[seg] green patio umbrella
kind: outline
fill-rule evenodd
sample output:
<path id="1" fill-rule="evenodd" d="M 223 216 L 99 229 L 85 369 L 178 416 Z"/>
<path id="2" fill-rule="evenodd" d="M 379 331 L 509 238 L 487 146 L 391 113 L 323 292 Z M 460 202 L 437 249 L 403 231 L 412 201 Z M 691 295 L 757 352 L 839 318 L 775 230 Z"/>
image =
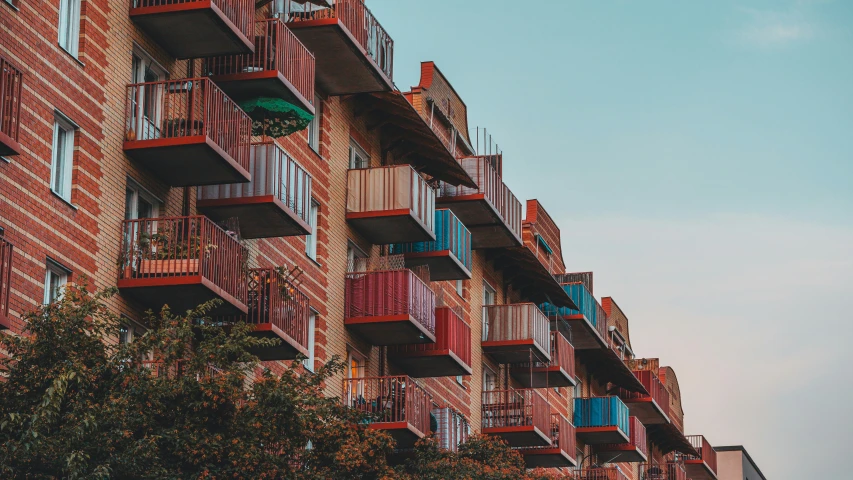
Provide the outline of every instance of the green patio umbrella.
<path id="1" fill-rule="evenodd" d="M 252 136 L 260 136 L 264 135 L 274 138 L 283 137 L 305 129 L 315 116 L 284 100 L 277 98 L 261 97 L 246 101 L 240 102 L 240 106 L 253 120 Z"/>

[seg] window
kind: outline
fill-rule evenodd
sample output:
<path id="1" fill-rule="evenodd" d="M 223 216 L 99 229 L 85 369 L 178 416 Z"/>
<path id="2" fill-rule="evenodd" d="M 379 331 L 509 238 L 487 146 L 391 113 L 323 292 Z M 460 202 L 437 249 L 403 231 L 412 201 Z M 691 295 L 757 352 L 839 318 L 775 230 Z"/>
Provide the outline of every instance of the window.
<path id="1" fill-rule="evenodd" d="M 307 341 L 308 357 L 303 362 L 304 367 L 309 371 L 314 372 L 315 370 L 315 330 L 316 326 L 317 312 L 311 309 L 309 314 L 308 325 L 308 337 Z"/>
<path id="2" fill-rule="evenodd" d="M 306 255 L 310 258 L 315 261 L 317 260 L 318 213 L 319 209 L 319 205 L 312 197 L 309 215 L 309 224 L 311 228 L 311 234 L 306 236 Z"/>
<path id="3" fill-rule="evenodd" d="M 66 268 L 55 262 L 49 259 L 46 265 L 46 274 L 45 278 L 43 303 L 47 305 L 62 298 L 65 286 L 68 282 L 70 271 Z"/>
<path id="4" fill-rule="evenodd" d="M 122 323 L 119 329 L 118 343 L 121 345 L 132 343 L 134 340 L 140 337 L 144 334 L 145 329 L 139 326 L 129 318 L 123 315 L 122 316 Z"/>
<path id="5" fill-rule="evenodd" d="M 349 169 L 359 169 L 368 168 L 370 163 L 370 158 L 367 154 L 364 149 L 359 146 L 354 140 L 351 140 L 349 152 L 350 158 Z"/>
<path id="6" fill-rule="evenodd" d="M 320 148 L 320 138 L 322 107 L 322 101 L 316 93 L 314 103 L 315 111 L 315 115 L 311 122 L 309 123 L 307 131 L 308 135 L 308 144 L 313 150 L 319 154 Z"/>
<path id="7" fill-rule="evenodd" d="M 142 140 L 159 138 L 162 113 L 162 103 L 163 89 L 161 85 L 152 85 L 133 89 L 131 97 L 131 108 L 132 114 L 129 120 L 128 130 L 133 131 L 137 140 Z M 132 56 L 132 64 L 131 83 L 135 84 L 159 82 L 167 79 L 167 71 L 139 47 L 135 46 Z"/>
<path id="8" fill-rule="evenodd" d="M 365 266 L 360 264 L 359 259 L 367 258 L 367 254 L 355 244 L 348 240 L 347 245 L 347 272 L 353 272 L 366 270 Z"/>
<path id="9" fill-rule="evenodd" d="M 457 375 L 456 378 L 456 382 L 461 386 L 464 388 L 465 388 L 464 381 L 464 376 L 460 375 Z"/>
<path id="10" fill-rule="evenodd" d="M 58 42 L 60 47 L 76 58 L 78 54 L 80 21 L 80 10 L 81 0 L 60 0 L 59 11 L 59 15 Z"/>
<path id="11" fill-rule="evenodd" d="M 128 178 L 126 190 L 126 204 L 125 219 L 130 220 L 150 218 L 155 218 L 159 216 L 159 207 L 160 201 L 132 180 Z"/>
<path id="12" fill-rule="evenodd" d="M 492 369 L 485 365 L 483 367 L 483 391 L 493 391 L 497 389 L 497 375 Z"/>
<path id="13" fill-rule="evenodd" d="M 462 280 L 457 280 L 456 283 L 456 292 L 458 296 L 463 297 L 464 295 L 464 281 Z"/>
<path id="14" fill-rule="evenodd" d="M 351 380 L 354 379 L 360 379 L 365 377 L 365 366 L 364 357 L 360 354 L 352 350 L 348 350 L 347 367 L 347 378 Z M 364 381 L 351 381 L 347 383 L 345 394 L 348 398 L 348 403 L 354 407 L 357 403 L 363 401 L 364 389 Z"/>
<path id="15" fill-rule="evenodd" d="M 51 166 L 51 190 L 59 196 L 70 203 L 71 199 L 71 193 L 73 162 L 74 143 L 75 131 L 77 127 L 69 120 L 60 114 L 56 114 L 55 118 L 53 140 L 53 146 Z"/>
<path id="16" fill-rule="evenodd" d="M 496 301 L 496 290 L 487 283 L 485 281 L 483 284 L 483 306 L 494 305 Z M 485 307 L 482 310 L 482 331 L 483 339 L 488 338 L 489 330 L 488 316 L 487 316 Z"/>

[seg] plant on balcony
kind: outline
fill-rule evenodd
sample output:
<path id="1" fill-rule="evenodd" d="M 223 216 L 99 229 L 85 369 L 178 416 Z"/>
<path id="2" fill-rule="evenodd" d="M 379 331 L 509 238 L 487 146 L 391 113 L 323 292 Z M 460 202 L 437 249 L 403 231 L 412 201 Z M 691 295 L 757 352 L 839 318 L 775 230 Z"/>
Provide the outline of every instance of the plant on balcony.
<path id="1" fill-rule="evenodd" d="M 252 136 L 266 136 L 274 138 L 279 138 L 306 129 L 315 116 L 290 103 L 278 98 L 261 97 L 239 103 L 241 107 L 252 119 Z"/>

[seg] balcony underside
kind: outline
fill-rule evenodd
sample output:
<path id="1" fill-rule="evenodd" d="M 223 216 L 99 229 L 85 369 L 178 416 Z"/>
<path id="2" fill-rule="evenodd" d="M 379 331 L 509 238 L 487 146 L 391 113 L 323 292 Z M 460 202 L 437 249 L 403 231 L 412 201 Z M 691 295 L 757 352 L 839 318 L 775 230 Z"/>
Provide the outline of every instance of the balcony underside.
<path id="1" fill-rule="evenodd" d="M 288 26 L 307 49 L 315 54 L 316 62 L 316 78 L 318 83 L 328 95 L 344 95 L 385 91 L 393 90 L 393 85 L 380 68 L 360 45 L 355 38 L 339 20 L 329 19 L 302 21 L 288 23 Z"/>
<path id="2" fill-rule="evenodd" d="M 157 175 L 163 181 L 173 187 L 214 185 L 236 183 L 244 183 L 250 180 L 250 173 L 210 139 L 204 136 L 194 136 L 172 139 L 140 140 L 124 142 L 124 150 L 128 156 Z"/>
<path id="3" fill-rule="evenodd" d="M 197 205 L 198 211 L 216 222 L 220 222 L 234 217 L 239 218 L 240 233 L 243 238 L 250 239 L 308 235 L 312 232 L 310 226 L 279 199 L 273 196 L 264 196 L 208 200 L 198 200 Z"/>
<path id="4" fill-rule="evenodd" d="M 557 447 L 552 448 L 534 449 L 522 449 L 518 451 L 524 458 L 526 468 L 568 468 L 577 466 L 576 462 L 568 453 Z"/>
<path id="5" fill-rule="evenodd" d="M 13 156 L 21 154 L 21 147 L 19 143 L 6 134 L 0 131 L 0 156 Z"/>
<path id="6" fill-rule="evenodd" d="M 220 9 L 208 2 L 195 2 L 179 4 L 171 4 L 165 0 L 161 0 L 162 5 L 130 9 L 130 17 L 143 31 L 172 56 L 178 59 L 198 58 L 225 55 L 252 53 L 254 49 L 253 44 Z"/>
<path id="7" fill-rule="evenodd" d="M 279 344 L 273 347 L 269 347 L 254 349 L 251 353 L 255 354 L 263 361 L 290 360 L 294 360 L 300 355 L 307 357 L 309 356 L 308 350 L 279 328 L 272 324 L 268 323 L 256 325 L 251 335 L 256 337 L 270 339 L 279 340 Z"/>
<path id="8" fill-rule="evenodd" d="M 547 367 L 515 367 L 510 370 L 510 373 L 513 378 L 526 388 L 571 387 L 576 386 L 576 381 L 566 370 L 559 366 L 549 366 Z"/>
<path id="9" fill-rule="evenodd" d="M 462 196 L 446 197 L 440 197 L 436 198 L 436 204 L 442 208 L 449 208 L 472 234 L 472 249 L 517 247 L 522 245 L 522 240 L 504 221 L 498 212 L 486 198 L 484 194 L 475 194 Z"/>
<path id="10" fill-rule="evenodd" d="M 513 364 L 537 361 L 548 361 L 550 357 L 548 353 L 542 348 L 532 339 L 525 339 L 523 340 L 493 341 L 483 341 L 481 344 L 483 352 L 491 357 L 497 362 L 501 364 Z"/>
<path id="11" fill-rule="evenodd" d="M 407 449 L 414 448 L 416 442 L 425 437 L 425 432 L 423 432 L 407 422 L 378 422 L 370 424 L 369 428 L 383 431 L 390 434 L 395 441 L 397 449 Z"/>
<path id="12" fill-rule="evenodd" d="M 429 266 L 430 281 L 464 280 L 471 279 L 471 273 L 457 258 L 450 250 L 441 250 L 443 251 L 425 252 L 414 252 L 404 254 L 406 266 L 408 268 L 424 265 Z"/>
<path id="13" fill-rule="evenodd" d="M 645 425 L 660 424 L 664 424 L 669 422 L 669 418 L 655 401 L 650 397 L 638 399 L 622 399 L 629 409 L 630 415 L 636 417 Z"/>
<path id="14" fill-rule="evenodd" d="M 418 322 L 411 315 L 390 315 L 386 316 L 354 317 L 345 319 L 345 325 L 349 330 L 365 339 L 370 345 L 381 346 L 417 344 L 424 343 L 435 343 L 435 336 L 429 330 Z"/>
<path id="15" fill-rule="evenodd" d="M 717 476 L 703 460 L 685 460 L 684 462 L 687 475 L 691 480 L 716 480 Z"/>
<path id="16" fill-rule="evenodd" d="M 434 351 L 400 352 L 389 353 L 390 360 L 401 369 L 404 373 L 413 378 L 446 377 L 472 374 L 472 368 L 463 362 L 456 354 L 449 350 L 432 350 Z"/>
<path id="17" fill-rule="evenodd" d="M 551 318 L 552 322 L 565 323 L 570 328 L 572 341 L 571 342 L 575 350 L 603 349 L 608 348 L 605 340 L 598 332 L 585 316 L 580 313 L 575 315 L 563 316 L 562 319 Z"/>
<path id="18" fill-rule="evenodd" d="M 276 70 L 266 70 L 254 72 L 248 72 L 226 75 L 216 75 L 209 77 L 230 98 L 238 102 L 262 97 L 279 98 L 300 108 L 313 115 L 315 111 L 314 107 L 309 100 L 304 97 L 282 73 Z M 255 118 L 263 113 L 254 112 L 248 114 L 255 120 L 263 120 L 263 118 Z M 253 67 L 245 67 L 249 69 Z"/>
<path id="19" fill-rule="evenodd" d="M 600 381 L 609 382 L 616 386 L 633 392 L 637 392 L 648 395 L 649 393 L 639 379 L 634 375 L 632 371 L 624 362 L 617 352 L 608 347 L 608 348 L 593 350 L 582 350 L 577 353 L 582 363 L 586 365 L 589 373 Z"/>
<path id="20" fill-rule="evenodd" d="M 689 441 L 681 431 L 676 426 L 671 423 L 666 423 L 662 424 L 650 424 L 646 426 L 648 436 L 651 441 L 660 449 L 663 454 L 667 454 L 673 451 L 677 451 L 689 455 L 698 455 L 698 453 L 692 446 Z"/>
<path id="21" fill-rule="evenodd" d="M 602 448 L 596 448 L 596 455 L 600 462 L 611 463 L 621 462 L 634 463 L 639 463 L 647 461 L 647 456 L 634 445 L 629 443 L 620 445 L 608 445 Z"/>
<path id="22" fill-rule="evenodd" d="M 482 429 L 483 434 L 496 436 L 506 441 L 510 447 L 530 447 L 547 446 L 551 444 L 550 438 L 536 426 L 524 425 L 522 426 L 496 427 Z"/>
<path id="23" fill-rule="evenodd" d="M 117 286 L 123 294 L 152 309 L 157 313 L 164 305 L 168 305 L 173 312 L 181 312 L 194 308 L 203 303 L 215 299 L 219 299 L 223 301 L 221 306 L 210 314 L 214 316 L 223 315 L 244 314 L 248 313 L 247 305 L 200 275 L 189 276 L 135 279 L 131 278 L 119 280 Z"/>
<path id="24" fill-rule="evenodd" d="M 398 243 L 410 243 L 435 240 L 435 236 L 425 224 L 408 209 L 392 210 L 368 212 L 347 212 L 346 217 L 348 222 L 367 240 L 372 244 L 379 245 Z"/>
<path id="25" fill-rule="evenodd" d="M 629 440 L 628 436 L 618 426 L 603 426 L 599 427 L 576 427 L 576 439 L 590 445 L 613 444 L 627 443 Z"/>

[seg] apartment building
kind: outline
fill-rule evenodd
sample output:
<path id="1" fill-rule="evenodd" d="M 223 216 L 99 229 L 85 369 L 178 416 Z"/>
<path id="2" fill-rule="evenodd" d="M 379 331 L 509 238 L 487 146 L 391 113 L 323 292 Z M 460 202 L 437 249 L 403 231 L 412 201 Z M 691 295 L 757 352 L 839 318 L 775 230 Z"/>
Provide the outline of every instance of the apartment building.
<path id="1" fill-rule="evenodd" d="M 718 458 L 718 480 L 767 480 L 753 459 L 744 447 L 740 445 L 733 446 L 718 446 L 714 447 Z"/>
<path id="2" fill-rule="evenodd" d="M 499 436 L 520 452 L 530 467 L 558 468 L 575 479 L 715 480 L 716 451 L 704 437 L 685 435 L 681 398 L 674 370 L 655 359 L 634 357 L 627 317 L 612 297 L 594 297 L 592 273 L 566 273 L 559 228 L 537 200 L 517 200 L 503 178 L 504 155 L 468 125 L 466 104 L 434 62 L 422 62 L 420 83 L 403 92 L 394 84 L 394 39 L 361 0 L 169 0 L 0 0 L 0 305 L 0 324 L 8 335 L 22 332 L 22 313 L 56 297 L 65 283 L 88 277 L 97 287 L 119 286 L 112 307 L 127 320 L 119 342 L 144 333 L 143 311 L 164 305 L 182 309 L 210 299 L 223 300 L 216 315 L 254 324 L 257 335 L 279 339 L 279 347 L 257 353 L 274 372 L 301 354 L 309 371 L 336 355 L 347 359 L 348 368 L 327 390 L 353 408 L 386 413 L 372 426 L 389 431 L 402 454 L 427 434 L 437 433 L 445 449 L 454 449 L 474 431 Z"/>

